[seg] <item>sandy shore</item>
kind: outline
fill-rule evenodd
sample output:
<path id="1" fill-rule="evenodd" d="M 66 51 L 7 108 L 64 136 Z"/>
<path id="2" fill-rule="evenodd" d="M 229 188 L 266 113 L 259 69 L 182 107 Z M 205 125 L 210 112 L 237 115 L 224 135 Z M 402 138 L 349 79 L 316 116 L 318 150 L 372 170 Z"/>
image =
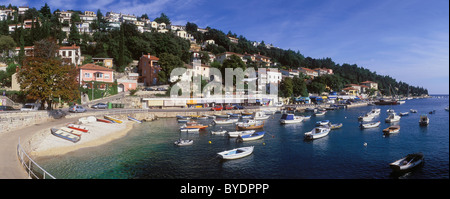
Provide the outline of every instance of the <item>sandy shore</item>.
<path id="1" fill-rule="evenodd" d="M 40 156 L 52 156 L 61 155 L 80 149 L 90 147 L 98 146 L 107 143 L 111 141 L 122 137 L 126 135 L 132 128 L 135 123 L 130 121 L 125 121 L 121 124 L 115 123 L 110 124 L 101 122 L 94 122 L 85 124 L 81 124 L 89 129 L 89 132 L 81 134 L 81 139 L 76 143 L 57 137 L 51 134 L 50 129 L 46 129 L 39 132 L 29 141 L 31 150 L 30 154 L 35 157 Z M 59 128 L 64 126 L 56 126 L 53 128 Z"/>

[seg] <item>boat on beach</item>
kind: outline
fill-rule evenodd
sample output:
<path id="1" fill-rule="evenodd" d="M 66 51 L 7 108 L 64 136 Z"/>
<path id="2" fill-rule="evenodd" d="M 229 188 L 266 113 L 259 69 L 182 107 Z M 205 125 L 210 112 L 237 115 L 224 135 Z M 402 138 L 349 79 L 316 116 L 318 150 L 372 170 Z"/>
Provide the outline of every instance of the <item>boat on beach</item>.
<path id="1" fill-rule="evenodd" d="M 174 142 L 174 144 L 178 146 L 188 146 L 193 144 L 193 140 L 184 140 L 180 139 Z"/>
<path id="2" fill-rule="evenodd" d="M 247 156 L 251 154 L 252 154 L 253 150 L 254 150 L 254 146 L 250 146 L 248 147 L 244 147 L 236 148 L 231 150 L 227 150 L 222 152 L 216 153 L 223 159 L 224 159 L 228 160 L 242 158 Z"/>
<path id="3" fill-rule="evenodd" d="M 51 134 L 55 135 L 57 137 L 70 141 L 74 143 L 78 142 L 81 138 L 81 137 L 71 133 L 65 131 L 61 129 L 53 128 L 51 128 Z"/>
<path id="4" fill-rule="evenodd" d="M 396 161 L 389 164 L 389 166 L 393 171 L 394 172 L 405 172 L 417 167 L 423 164 L 424 162 L 424 157 L 423 153 L 419 153 L 421 152 L 417 153 L 409 154 L 408 155 Z"/>
<path id="5" fill-rule="evenodd" d="M 243 123 L 237 124 L 237 129 L 240 130 L 246 130 L 259 129 L 264 127 L 264 122 L 262 121 L 254 120 L 250 120 L 248 121 Z"/>
<path id="6" fill-rule="evenodd" d="M 106 116 L 105 114 L 104 118 L 115 122 L 116 123 L 122 123 L 122 120 L 117 119 L 110 116 Z"/>
<path id="7" fill-rule="evenodd" d="M 73 129 L 84 132 L 88 132 L 89 130 L 87 127 L 79 125 L 73 124 L 68 124 L 67 127 Z"/>
<path id="8" fill-rule="evenodd" d="M 62 127 L 59 129 L 67 132 L 81 137 L 81 136 L 84 132 L 70 128 L 66 127 Z"/>
<path id="9" fill-rule="evenodd" d="M 316 127 L 311 130 L 311 131 L 304 134 L 304 138 L 307 140 L 319 139 L 320 138 L 327 136 L 331 129 L 330 128 L 322 127 Z"/>
<path id="10" fill-rule="evenodd" d="M 400 126 L 396 125 L 392 125 L 394 126 L 391 126 L 387 128 L 383 129 L 383 133 L 387 135 L 392 134 L 399 133 L 400 129 Z"/>
<path id="11" fill-rule="evenodd" d="M 97 121 L 107 123 L 115 123 L 113 121 L 106 119 L 97 118 L 96 117 Z"/>
<path id="12" fill-rule="evenodd" d="M 303 121 L 303 117 L 299 116 L 295 116 L 294 114 L 283 114 L 280 119 L 280 123 L 283 124 L 299 123 Z"/>
<path id="13" fill-rule="evenodd" d="M 424 114 L 420 116 L 419 123 L 420 126 L 427 126 L 429 123 L 429 119 L 427 115 L 425 114 Z"/>
<path id="14" fill-rule="evenodd" d="M 237 141 L 248 141 L 260 139 L 265 135 L 265 132 L 263 131 L 259 131 L 261 132 L 255 132 L 251 134 L 242 135 L 238 136 Z"/>
<path id="15" fill-rule="evenodd" d="M 131 116 L 127 116 L 128 120 L 134 121 L 134 122 L 138 123 L 142 123 L 142 121 L 132 117 Z"/>
<path id="16" fill-rule="evenodd" d="M 251 134 L 255 132 L 255 130 L 249 130 L 245 131 L 239 131 L 227 132 L 227 133 L 230 138 L 234 138 L 244 135 Z"/>
<path id="17" fill-rule="evenodd" d="M 377 127 L 382 123 L 379 121 L 377 122 L 363 123 L 359 126 L 364 129 L 370 128 L 374 128 Z"/>

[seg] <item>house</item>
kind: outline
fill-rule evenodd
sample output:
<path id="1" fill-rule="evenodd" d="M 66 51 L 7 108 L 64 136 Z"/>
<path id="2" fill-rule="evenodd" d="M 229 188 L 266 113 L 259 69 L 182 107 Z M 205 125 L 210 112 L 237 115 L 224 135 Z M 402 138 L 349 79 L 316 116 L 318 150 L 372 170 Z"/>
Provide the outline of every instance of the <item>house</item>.
<path id="1" fill-rule="evenodd" d="M 29 8 L 28 6 L 19 6 L 18 9 L 18 14 L 20 15 L 24 15 L 25 13 Z"/>
<path id="2" fill-rule="evenodd" d="M 1 10 L 0 11 L 0 21 L 7 20 L 9 16 L 10 17 L 11 17 L 12 20 L 14 20 L 14 17 L 13 12 L 16 12 L 12 9 L 3 9 Z"/>
<path id="3" fill-rule="evenodd" d="M 80 65 L 81 63 L 80 57 L 81 55 L 80 46 L 76 46 L 75 44 L 71 46 L 61 46 L 58 53 L 60 57 L 64 60 L 69 60 L 68 63 L 71 63 L 75 65 Z"/>
<path id="4" fill-rule="evenodd" d="M 195 59 L 193 62 L 192 68 L 193 74 L 191 75 L 195 76 L 199 75 L 205 77 L 209 77 L 210 75 L 210 67 L 200 63 L 202 62 L 198 59 Z"/>
<path id="5" fill-rule="evenodd" d="M 87 83 L 93 81 L 99 82 L 114 83 L 114 70 L 109 68 L 103 67 L 90 63 L 79 67 L 78 80 L 80 85 L 86 85 L 87 87 L 91 87 L 90 83 Z M 99 84 L 99 88 L 101 89 L 105 89 L 106 88 L 106 84 Z"/>
<path id="6" fill-rule="evenodd" d="M 291 70 L 293 69 L 285 70 L 284 69 L 280 70 L 280 71 L 282 75 L 283 76 L 292 78 L 296 76 L 298 77 L 299 75 L 299 71 L 297 70 Z"/>
<path id="7" fill-rule="evenodd" d="M 140 58 L 138 66 L 138 71 L 139 75 L 138 82 L 144 84 L 144 86 L 148 86 L 155 85 L 159 84 L 158 75 L 158 74 L 161 69 L 161 68 L 158 63 L 159 59 L 158 57 L 152 56 L 151 56 L 149 52 L 147 55 L 142 55 Z"/>
<path id="8" fill-rule="evenodd" d="M 373 89 L 378 90 L 378 83 L 370 81 L 366 81 L 359 83 L 366 86 L 368 86 L 369 89 Z"/>
<path id="9" fill-rule="evenodd" d="M 244 55 L 232 52 L 226 52 L 222 53 L 216 56 L 216 61 L 217 61 L 222 64 L 224 64 L 222 63 L 232 55 L 235 55 L 241 58 L 241 59 L 245 64 L 247 61 L 248 60 L 244 58 Z"/>
<path id="10" fill-rule="evenodd" d="M 304 74 L 311 77 L 312 78 L 319 76 L 318 72 L 314 70 L 307 68 L 302 67 L 298 69 L 300 70 L 299 71 Z"/>
<path id="11" fill-rule="evenodd" d="M 229 37 L 229 36 L 227 37 L 231 40 L 229 41 L 236 44 L 238 43 L 238 38 L 233 37 Z"/>
<path id="12" fill-rule="evenodd" d="M 311 69 L 315 71 L 316 71 L 318 76 L 325 75 L 331 75 L 333 74 L 333 70 L 332 69 L 320 68 L 314 68 L 316 69 Z"/>
<path id="13" fill-rule="evenodd" d="M 94 64 L 98 63 L 102 63 L 104 67 L 111 68 L 113 67 L 113 58 L 92 58 L 92 59 L 94 62 Z"/>
<path id="14" fill-rule="evenodd" d="M 125 92 L 131 90 L 133 90 L 137 88 L 137 83 L 139 76 L 139 74 L 137 73 L 128 73 L 128 75 L 124 76 L 121 78 L 117 79 L 118 88 L 118 92 Z"/>
<path id="15" fill-rule="evenodd" d="M 348 95 L 352 95 L 354 96 L 358 95 L 358 89 L 356 89 L 353 87 L 347 87 L 341 90 L 344 92 Z"/>

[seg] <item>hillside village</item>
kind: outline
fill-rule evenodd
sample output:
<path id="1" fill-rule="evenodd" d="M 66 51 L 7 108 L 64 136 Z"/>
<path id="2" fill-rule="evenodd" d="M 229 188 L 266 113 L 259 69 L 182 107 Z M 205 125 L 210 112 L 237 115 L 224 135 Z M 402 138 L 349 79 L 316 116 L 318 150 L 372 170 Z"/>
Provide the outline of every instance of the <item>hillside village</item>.
<path id="1" fill-rule="evenodd" d="M 168 99 L 167 88 L 175 83 L 169 79 L 170 70 L 177 67 L 188 68 L 187 77 L 201 75 L 206 84 L 211 80 L 210 68 L 222 69 L 228 67 L 245 69 L 252 67 L 257 71 L 262 68 L 263 74 L 258 74 L 259 82 L 267 85 L 258 88 L 263 89 L 271 83 L 278 83 L 280 94 L 269 99 L 265 96 L 256 100 L 258 105 L 272 105 L 280 100 L 286 103 L 311 103 L 309 96 L 315 96 L 314 99 L 326 99 L 330 94 L 340 96 L 333 99 L 343 100 L 367 98 L 385 95 L 394 95 L 390 87 L 396 88 L 396 94 L 406 96 L 405 88 L 409 96 L 427 94 L 426 89 L 410 86 L 403 82 L 399 82 L 388 76 L 381 76 L 355 65 L 343 64 L 335 64 L 330 58 L 316 59 L 305 57 L 297 51 L 284 50 L 264 42 L 248 41 L 243 35 L 238 36 L 230 31 L 226 34 L 211 27 L 201 28 L 189 22 L 185 25 L 172 25 L 168 16 L 163 13 L 152 21 L 146 14 L 139 17 L 132 14 L 109 11 L 103 16 L 102 11 L 66 11 L 57 9 L 51 13 L 46 3 L 40 10 L 23 6 L 0 6 L 0 42 L 13 40 L 14 46 L 2 45 L 2 55 L 0 71 L 1 84 L 4 89 L 12 92 L 21 90 L 16 73 L 10 67 L 17 71 L 26 57 L 33 57 L 35 52 L 35 42 L 50 37 L 54 38 L 58 46 L 55 56 L 59 58 L 63 64 L 70 64 L 76 67 L 81 103 L 94 99 L 123 92 L 143 95 L 144 107 L 165 105 L 160 99 Z M 194 101 L 186 101 L 176 106 L 198 105 L 207 106 L 216 103 L 245 103 L 240 100 L 225 101 L 203 100 L 201 96 Z M 45 28 L 49 29 L 46 33 Z"/>

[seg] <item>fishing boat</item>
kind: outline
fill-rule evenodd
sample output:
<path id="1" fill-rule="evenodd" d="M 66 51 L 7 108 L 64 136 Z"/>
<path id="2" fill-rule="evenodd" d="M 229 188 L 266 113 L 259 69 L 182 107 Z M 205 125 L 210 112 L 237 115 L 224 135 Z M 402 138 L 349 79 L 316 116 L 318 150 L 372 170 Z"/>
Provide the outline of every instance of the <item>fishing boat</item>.
<path id="1" fill-rule="evenodd" d="M 365 121 L 363 122 L 372 121 L 374 117 L 375 116 L 369 113 L 368 113 L 363 116 L 359 116 L 358 119 L 360 121 Z"/>
<path id="2" fill-rule="evenodd" d="M 227 131 L 225 130 L 220 130 L 218 131 L 211 131 L 211 134 L 219 135 L 227 133 Z"/>
<path id="3" fill-rule="evenodd" d="M 214 120 L 212 121 L 216 124 L 231 124 L 237 122 L 238 122 L 239 119 L 237 117 L 236 119 L 232 119 L 220 120 Z"/>
<path id="4" fill-rule="evenodd" d="M 250 120 L 244 123 L 241 123 L 237 125 L 238 130 L 249 130 L 263 128 L 264 126 L 264 122 L 262 121 L 252 120 Z"/>
<path id="5" fill-rule="evenodd" d="M 203 129 L 209 126 L 205 125 L 204 125 L 196 123 L 187 123 L 187 126 L 186 124 L 180 127 L 183 128 L 196 128 Z"/>
<path id="6" fill-rule="evenodd" d="M 400 126 L 396 125 L 392 125 L 394 126 L 391 126 L 387 128 L 383 129 L 383 133 L 389 135 L 387 134 L 392 134 L 399 133 L 400 129 Z"/>
<path id="7" fill-rule="evenodd" d="M 316 127 L 311 130 L 311 131 L 304 134 L 304 138 L 308 140 L 311 140 L 321 138 L 327 136 L 330 131 L 330 128 L 322 127 Z"/>
<path id="8" fill-rule="evenodd" d="M 378 122 L 364 123 L 359 126 L 364 129 L 370 128 L 374 128 L 379 126 L 381 122 L 379 120 Z"/>
<path id="9" fill-rule="evenodd" d="M 251 134 L 242 135 L 238 136 L 237 140 L 240 141 L 248 141 L 260 139 L 265 135 L 265 132 L 263 131 L 259 131 L 261 132 L 255 132 Z"/>
<path id="10" fill-rule="evenodd" d="M 243 135 L 252 134 L 256 131 L 254 130 L 248 130 L 246 131 L 236 131 L 226 133 L 228 134 L 230 138 L 235 138 Z"/>
<path id="11" fill-rule="evenodd" d="M 96 117 L 97 121 L 107 123 L 115 123 L 113 121 L 105 119 L 97 118 Z"/>
<path id="12" fill-rule="evenodd" d="M 299 123 L 303 121 L 303 117 L 299 116 L 295 116 L 294 114 L 283 114 L 280 119 L 280 123 L 283 124 Z"/>
<path id="13" fill-rule="evenodd" d="M 68 124 L 67 127 L 73 129 L 84 132 L 88 132 L 89 130 L 88 128 L 80 125 L 72 124 Z"/>
<path id="14" fill-rule="evenodd" d="M 331 125 L 331 124 L 329 120 L 321 120 L 323 121 L 318 121 L 316 122 L 316 126 L 324 126 Z"/>
<path id="15" fill-rule="evenodd" d="M 115 122 L 118 123 L 122 123 L 122 121 L 118 119 L 114 118 L 110 116 L 106 116 L 105 114 L 104 118 Z"/>
<path id="16" fill-rule="evenodd" d="M 419 125 L 422 126 L 427 126 L 429 123 L 429 119 L 427 115 L 425 114 L 423 115 L 421 115 L 419 121 Z"/>
<path id="17" fill-rule="evenodd" d="M 417 153 L 409 154 L 407 156 L 400 159 L 396 161 L 389 164 L 389 166 L 393 171 L 394 172 L 402 172 L 409 171 L 414 168 L 423 164 L 424 162 L 424 157 L 423 153 L 419 153 L 421 152 Z"/>
<path id="18" fill-rule="evenodd" d="M 263 112 L 255 112 L 255 115 L 253 117 L 254 120 L 264 120 L 269 118 L 270 116 L 271 115 L 267 115 Z"/>
<path id="19" fill-rule="evenodd" d="M 129 118 L 127 119 L 135 122 L 138 123 L 142 123 L 142 121 L 137 119 L 130 116 L 126 116 Z"/>
<path id="20" fill-rule="evenodd" d="M 410 112 L 413 113 L 417 113 L 417 110 L 413 109 L 410 109 Z"/>
<path id="21" fill-rule="evenodd" d="M 408 116 L 409 114 L 409 112 L 401 112 L 400 111 L 399 116 Z"/>
<path id="22" fill-rule="evenodd" d="M 242 158 L 247 156 L 253 153 L 254 146 L 248 146 L 250 147 L 245 147 L 237 148 L 230 150 L 225 151 L 218 153 L 217 154 L 223 159 L 229 160 L 234 159 Z"/>
<path id="23" fill-rule="evenodd" d="M 397 113 L 390 113 L 389 115 L 385 120 L 386 123 L 391 123 L 400 121 L 401 117 L 397 115 L 395 114 Z"/>
<path id="24" fill-rule="evenodd" d="M 78 142 L 81 138 L 81 137 L 65 131 L 60 129 L 52 128 L 51 129 L 51 134 L 52 134 L 60 138 L 71 141 L 74 143 Z"/>
<path id="25" fill-rule="evenodd" d="M 376 102 L 373 103 L 376 105 L 397 105 L 399 104 L 397 100 L 395 100 L 391 99 L 393 100 L 385 99 L 384 100 L 380 100 Z"/>
<path id="26" fill-rule="evenodd" d="M 339 124 L 331 124 L 331 129 L 337 129 L 342 127 L 344 125 L 341 123 L 337 123 Z"/>
<path id="27" fill-rule="evenodd" d="M 193 140 L 184 140 L 180 139 L 174 142 L 174 144 L 178 146 L 186 146 L 191 145 L 193 144 Z"/>
<path id="28" fill-rule="evenodd" d="M 319 111 L 315 113 L 315 116 L 321 116 L 326 115 L 324 114 L 328 111 Z"/>

